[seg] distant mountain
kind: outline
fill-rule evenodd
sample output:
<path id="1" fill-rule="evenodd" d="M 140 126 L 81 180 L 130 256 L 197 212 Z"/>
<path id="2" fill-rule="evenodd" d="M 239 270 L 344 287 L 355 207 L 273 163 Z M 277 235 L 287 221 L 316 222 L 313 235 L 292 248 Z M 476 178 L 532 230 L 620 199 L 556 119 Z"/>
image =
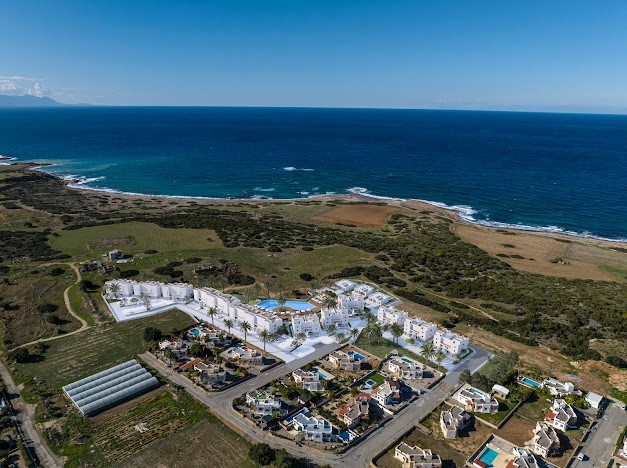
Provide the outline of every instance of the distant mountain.
<path id="1" fill-rule="evenodd" d="M 17 96 L 7 95 L 0 95 L 0 108 L 9 108 L 32 107 L 52 107 L 69 106 L 66 104 L 60 103 L 48 97 L 39 97 L 28 95 Z"/>

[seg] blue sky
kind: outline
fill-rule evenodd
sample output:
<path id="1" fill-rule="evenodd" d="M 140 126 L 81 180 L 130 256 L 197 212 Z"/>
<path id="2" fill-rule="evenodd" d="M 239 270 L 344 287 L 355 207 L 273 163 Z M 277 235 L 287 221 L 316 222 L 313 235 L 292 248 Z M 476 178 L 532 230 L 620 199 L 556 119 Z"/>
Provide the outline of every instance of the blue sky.
<path id="1" fill-rule="evenodd" d="M 587 1 L 462 2 L 442 1 L 229 1 L 212 2 L 84 1 L 0 1 L 0 93 L 50 95 L 59 101 L 128 105 L 216 105 L 520 109 L 627 109 L 627 4 L 624 0 L 595 2 Z"/>

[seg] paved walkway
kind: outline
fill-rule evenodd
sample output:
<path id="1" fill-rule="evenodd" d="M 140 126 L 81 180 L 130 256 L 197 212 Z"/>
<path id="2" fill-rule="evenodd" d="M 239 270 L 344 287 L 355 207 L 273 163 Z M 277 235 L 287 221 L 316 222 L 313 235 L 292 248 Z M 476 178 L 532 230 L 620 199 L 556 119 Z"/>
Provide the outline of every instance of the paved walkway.
<path id="1" fill-rule="evenodd" d="M 82 276 L 78 268 L 75 263 L 67 263 L 76 275 L 76 279 L 74 283 L 64 290 L 63 296 L 65 305 L 68 313 L 81 323 L 81 327 L 78 329 L 68 333 L 40 339 L 25 343 L 11 349 L 10 351 L 43 342 L 51 341 L 69 336 L 83 332 L 90 327 L 88 323 L 76 313 L 71 304 L 69 297 L 69 290 L 74 286 L 82 281 Z"/>

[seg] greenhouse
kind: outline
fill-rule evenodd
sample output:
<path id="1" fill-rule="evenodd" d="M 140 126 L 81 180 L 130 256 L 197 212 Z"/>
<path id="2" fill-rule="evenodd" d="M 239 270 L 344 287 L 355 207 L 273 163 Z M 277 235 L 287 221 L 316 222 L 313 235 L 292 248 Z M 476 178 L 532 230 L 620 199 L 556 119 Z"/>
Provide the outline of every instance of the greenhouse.
<path id="1" fill-rule="evenodd" d="M 70 384 L 63 387 L 64 393 L 76 406 L 83 415 L 88 416 L 119 404 L 133 398 L 158 386 L 158 380 L 134 359 Z"/>

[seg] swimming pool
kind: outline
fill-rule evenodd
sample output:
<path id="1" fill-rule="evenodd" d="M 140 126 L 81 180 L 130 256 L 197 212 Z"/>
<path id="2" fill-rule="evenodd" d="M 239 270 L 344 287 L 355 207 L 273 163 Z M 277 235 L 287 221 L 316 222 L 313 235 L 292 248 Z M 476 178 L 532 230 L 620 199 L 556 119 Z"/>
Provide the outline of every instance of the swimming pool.
<path id="1" fill-rule="evenodd" d="M 493 463 L 496 458 L 498 457 L 499 453 L 496 451 L 490 448 L 486 447 L 486 448 L 479 457 L 478 459 L 486 465 L 486 468 L 489 468 L 493 467 Z"/>
<path id="2" fill-rule="evenodd" d="M 191 330 L 192 335 L 196 337 L 200 335 L 200 330 L 196 328 L 195 328 Z"/>
<path id="3" fill-rule="evenodd" d="M 406 363 L 410 364 L 414 364 L 416 363 L 412 360 L 408 358 L 404 357 L 403 357 L 400 359 Z"/>
<path id="4" fill-rule="evenodd" d="M 539 388 L 541 385 L 540 383 L 534 380 L 524 376 L 519 378 L 519 381 L 523 384 L 529 387 L 535 388 Z"/>
<path id="5" fill-rule="evenodd" d="M 365 357 L 356 351 L 351 350 L 347 352 L 347 354 L 352 356 L 356 359 L 360 361 L 366 360 L 365 359 Z"/>
<path id="6" fill-rule="evenodd" d="M 260 307 L 270 310 L 277 308 L 281 306 L 285 306 L 293 309 L 299 311 L 307 311 L 312 309 L 316 306 L 306 301 L 288 300 L 281 304 L 277 300 L 271 299 L 265 299 L 267 300 L 260 301 L 257 305 Z"/>

